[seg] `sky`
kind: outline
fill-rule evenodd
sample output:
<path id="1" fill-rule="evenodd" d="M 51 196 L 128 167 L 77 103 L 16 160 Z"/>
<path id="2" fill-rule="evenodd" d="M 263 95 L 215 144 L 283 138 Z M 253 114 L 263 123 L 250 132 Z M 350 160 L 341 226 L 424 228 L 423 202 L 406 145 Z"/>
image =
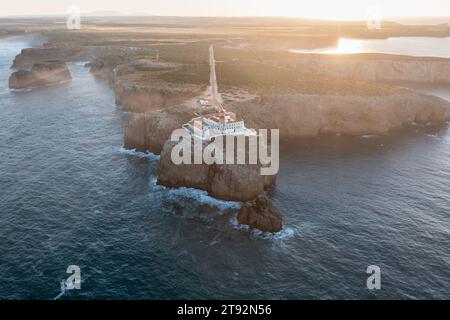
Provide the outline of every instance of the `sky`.
<path id="1" fill-rule="evenodd" d="M 127 14 L 145 13 L 155 15 L 184 16 L 280 16 L 335 20 L 365 20 L 370 9 L 376 6 L 383 17 L 408 17 L 431 16 L 450 16 L 450 0 L 119 0 L 9 0 L 1 0 L 0 9 L 0 16 L 31 15 L 64 14 L 67 8 L 73 5 L 78 6 L 83 14 L 98 11 L 115 11 Z"/>

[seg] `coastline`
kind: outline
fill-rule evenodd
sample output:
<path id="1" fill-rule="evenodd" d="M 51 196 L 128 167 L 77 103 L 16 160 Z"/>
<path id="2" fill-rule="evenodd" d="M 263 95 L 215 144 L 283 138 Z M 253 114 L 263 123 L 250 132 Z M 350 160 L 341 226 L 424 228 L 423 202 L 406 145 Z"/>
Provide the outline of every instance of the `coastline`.
<path id="1" fill-rule="evenodd" d="M 439 99 L 426 96 L 400 86 L 391 95 L 391 86 L 298 76 L 303 82 L 287 93 L 275 86 L 288 84 L 275 69 L 256 63 L 249 68 L 240 64 L 235 55 L 225 56 L 218 51 L 218 81 L 227 107 L 239 109 L 249 127 L 251 121 L 262 126 L 273 124 L 289 133 L 300 130 L 313 133 L 325 127 L 318 120 L 323 119 L 333 132 L 343 126 L 355 128 L 353 122 L 366 123 L 394 123 L 394 119 L 424 120 L 379 134 L 350 135 L 331 133 L 300 137 L 285 137 L 280 140 L 280 169 L 276 187 L 266 193 L 283 215 L 283 230 L 277 233 L 264 233 L 238 223 L 238 212 L 243 203 L 217 200 L 203 191 L 184 187 L 173 189 L 156 184 L 161 162 L 158 154 L 123 148 L 125 127 L 143 149 L 158 148 L 157 142 L 165 141 L 165 134 L 196 113 L 196 99 L 160 110 L 156 99 L 146 113 L 130 113 L 116 103 L 111 81 L 95 76 L 84 63 L 96 57 L 72 63 L 77 56 L 72 50 L 69 64 L 73 79 L 72 84 L 59 87 L 43 87 L 27 92 L 9 91 L 3 84 L 0 94 L 0 142 L 2 157 L 0 165 L 2 195 L 0 232 L 5 238 L 0 244 L 3 287 L 0 296 L 5 299 L 122 299 L 334 299 L 441 299 L 448 296 L 450 285 L 447 269 L 448 209 L 450 205 L 449 160 L 450 133 L 446 121 L 436 125 L 426 120 L 439 115 Z M 207 61 L 202 55 L 203 47 L 192 54 L 193 45 L 181 51 L 181 44 L 165 46 L 157 43 L 160 48 L 159 64 L 155 56 L 132 55 L 132 51 L 107 49 L 113 57 L 97 59 L 107 73 L 116 69 L 119 78 L 125 77 L 129 86 L 148 84 L 147 90 L 167 93 L 166 105 L 178 91 L 162 90 L 186 82 L 202 88 Z M 7 45 L 0 45 L 2 84 L 8 79 L 10 63 L 24 42 L 10 40 Z M 365 285 L 366 265 L 378 264 L 384 272 L 383 290 L 369 294 Z M 82 272 L 82 290 L 62 290 L 59 281 L 67 277 L 66 267 L 73 264 L 80 265 Z M 69 32 L 60 47 L 73 40 L 105 43 L 115 39 L 104 34 Z M 374 113 L 358 122 L 355 118 L 365 108 Z M 149 45 L 147 34 L 134 39 L 142 46 Z M 130 44 L 127 34 L 113 44 Z M 166 68 L 162 60 L 170 58 L 177 61 Z M 441 89 L 429 89 L 444 97 L 450 97 Z M 114 65 L 123 58 L 129 58 L 123 66 Z M 395 112 L 375 112 L 391 106 Z M 148 102 L 143 99 L 138 105 L 145 106 Z"/>

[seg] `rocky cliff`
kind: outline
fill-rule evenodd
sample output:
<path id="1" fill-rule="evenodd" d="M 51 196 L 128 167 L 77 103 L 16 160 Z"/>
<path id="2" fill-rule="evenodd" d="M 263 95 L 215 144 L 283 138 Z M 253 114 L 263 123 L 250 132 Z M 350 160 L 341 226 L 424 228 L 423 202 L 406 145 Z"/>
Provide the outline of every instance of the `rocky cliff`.
<path id="1" fill-rule="evenodd" d="M 128 124 L 125 131 L 125 138 L 124 144 L 127 149 L 135 149 L 144 152 L 149 151 L 158 154 L 160 154 L 163 148 L 164 144 L 170 137 L 173 131 L 180 128 L 184 124 L 191 120 L 197 112 L 201 112 L 200 108 L 193 108 L 191 105 L 183 104 L 160 110 L 139 114 L 136 115 Z"/>
<path id="2" fill-rule="evenodd" d="M 261 96 L 249 100 L 231 103 L 228 108 L 236 112 L 239 117 L 245 119 L 247 126 L 259 129 L 280 129 L 280 137 L 284 138 L 309 137 L 321 134 L 344 134 L 353 135 L 386 133 L 390 130 L 412 123 L 425 124 L 429 122 L 444 122 L 450 120 L 450 103 L 436 97 L 406 90 L 402 93 L 384 96 L 331 96 L 296 94 Z M 173 131 L 194 117 L 199 110 L 183 105 L 177 106 L 136 116 L 127 126 L 125 134 L 125 144 L 127 148 L 160 153 L 165 142 Z"/>
<path id="3" fill-rule="evenodd" d="M 51 60 L 53 61 L 43 61 L 34 63 L 34 64 L 31 70 L 20 70 L 12 74 L 9 79 L 9 87 L 13 89 L 18 89 L 36 87 L 56 84 L 71 80 L 71 74 L 65 62 Z"/>
<path id="4" fill-rule="evenodd" d="M 174 147 L 177 143 L 169 140 L 164 144 L 160 159 L 160 174 L 158 178 L 158 184 L 174 188 L 186 187 L 199 189 L 207 191 L 209 195 L 222 200 L 244 202 L 238 214 L 238 223 L 247 225 L 265 232 L 279 232 L 282 228 L 282 223 L 283 219 L 281 213 L 273 206 L 271 201 L 264 194 L 265 190 L 274 186 L 276 182 L 276 175 L 270 176 L 261 176 L 261 164 L 213 164 L 209 165 L 204 163 L 200 164 L 176 164 L 172 161 L 171 154 Z M 235 147 L 235 152 L 238 152 L 238 147 Z M 248 156 L 248 148 L 246 151 Z"/>
<path id="5" fill-rule="evenodd" d="M 280 137 L 307 137 L 322 134 L 340 134 L 357 135 L 371 133 L 376 134 L 385 133 L 392 129 L 397 128 L 403 125 L 412 123 L 425 124 L 429 122 L 444 122 L 450 120 L 450 103 L 437 97 L 431 96 L 410 91 L 406 91 L 402 93 L 384 96 L 373 96 L 369 97 L 355 96 L 329 96 L 297 94 L 262 96 L 252 100 L 234 103 L 231 109 L 244 119 L 249 127 L 271 129 L 280 129 Z"/>
<path id="6" fill-rule="evenodd" d="M 313 57 L 310 55 L 299 55 L 299 58 L 275 63 L 293 68 L 301 72 L 354 80 L 375 81 L 402 82 L 424 83 L 437 84 L 450 84 L 450 59 L 432 59 L 410 57 L 406 58 L 384 55 L 375 55 L 363 58 L 357 56 L 351 57 L 337 57 L 333 58 L 325 57 Z"/>
<path id="7" fill-rule="evenodd" d="M 206 164 L 174 164 L 171 158 L 172 150 L 177 143 L 169 140 L 164 145 L 160 159 L 160 174 L 158 178 L 158 183 L 166 186 L 175 188 L 184 187 L 200 189 L 208 192 L 211 196 L 228 201 L 249 201 L 253 200 L 263 193 L 265 189 L 272 187 L 275 183 L 276 177 L 274 176 L 269 177 L 260 175 L 261 164 L 214 164 L 210 165 Z"/>

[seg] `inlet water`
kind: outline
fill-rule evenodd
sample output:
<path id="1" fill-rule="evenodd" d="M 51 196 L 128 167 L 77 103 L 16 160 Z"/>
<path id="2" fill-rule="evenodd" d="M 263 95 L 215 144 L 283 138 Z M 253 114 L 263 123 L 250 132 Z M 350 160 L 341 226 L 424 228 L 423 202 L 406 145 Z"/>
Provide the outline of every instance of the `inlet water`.
<path id="1" fill-rule="evenodd" d="M 393 38 L 381 39 L 357 39 L 343 38 L 339 39 L 337 46 L 333 47 L 318 48 L 312 50 L 298 48 L 290 51 L 300 53 L 337 54 L 347 54 L 370 53 L 378 53 L 398 55 L 403 55 L 429 57 L 433 57 L 450 58 L 450 37 L 439 38 L 423 37 L 391 37 Z"/>

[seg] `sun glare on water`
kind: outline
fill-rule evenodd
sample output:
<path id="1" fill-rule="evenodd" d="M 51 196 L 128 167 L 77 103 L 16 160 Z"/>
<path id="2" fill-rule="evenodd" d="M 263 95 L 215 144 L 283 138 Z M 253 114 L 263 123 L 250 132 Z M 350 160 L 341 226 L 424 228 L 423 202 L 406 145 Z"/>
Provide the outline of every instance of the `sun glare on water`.
<path id="1" fill-rule="evenodd" d="M 313 49 L 312 50 L 308 49 L 293 49 L 289 51 L 299 53 L 308 53 L 331 54 L 352 54 L 361 53 L 366 50 L 364 42 L 361 40 L 356 39 L 352 39 L 340 38 L 336 47 L 332 47 Z"/>
<path id="2" fill-rule="evenodd" d="M 326 54 L 352 54 L 359 53 L 363 51 L 363 44 L 361 40 L 340 38 L 337 47 L 323 50 L 322 51 L 321 53 Z"/>

